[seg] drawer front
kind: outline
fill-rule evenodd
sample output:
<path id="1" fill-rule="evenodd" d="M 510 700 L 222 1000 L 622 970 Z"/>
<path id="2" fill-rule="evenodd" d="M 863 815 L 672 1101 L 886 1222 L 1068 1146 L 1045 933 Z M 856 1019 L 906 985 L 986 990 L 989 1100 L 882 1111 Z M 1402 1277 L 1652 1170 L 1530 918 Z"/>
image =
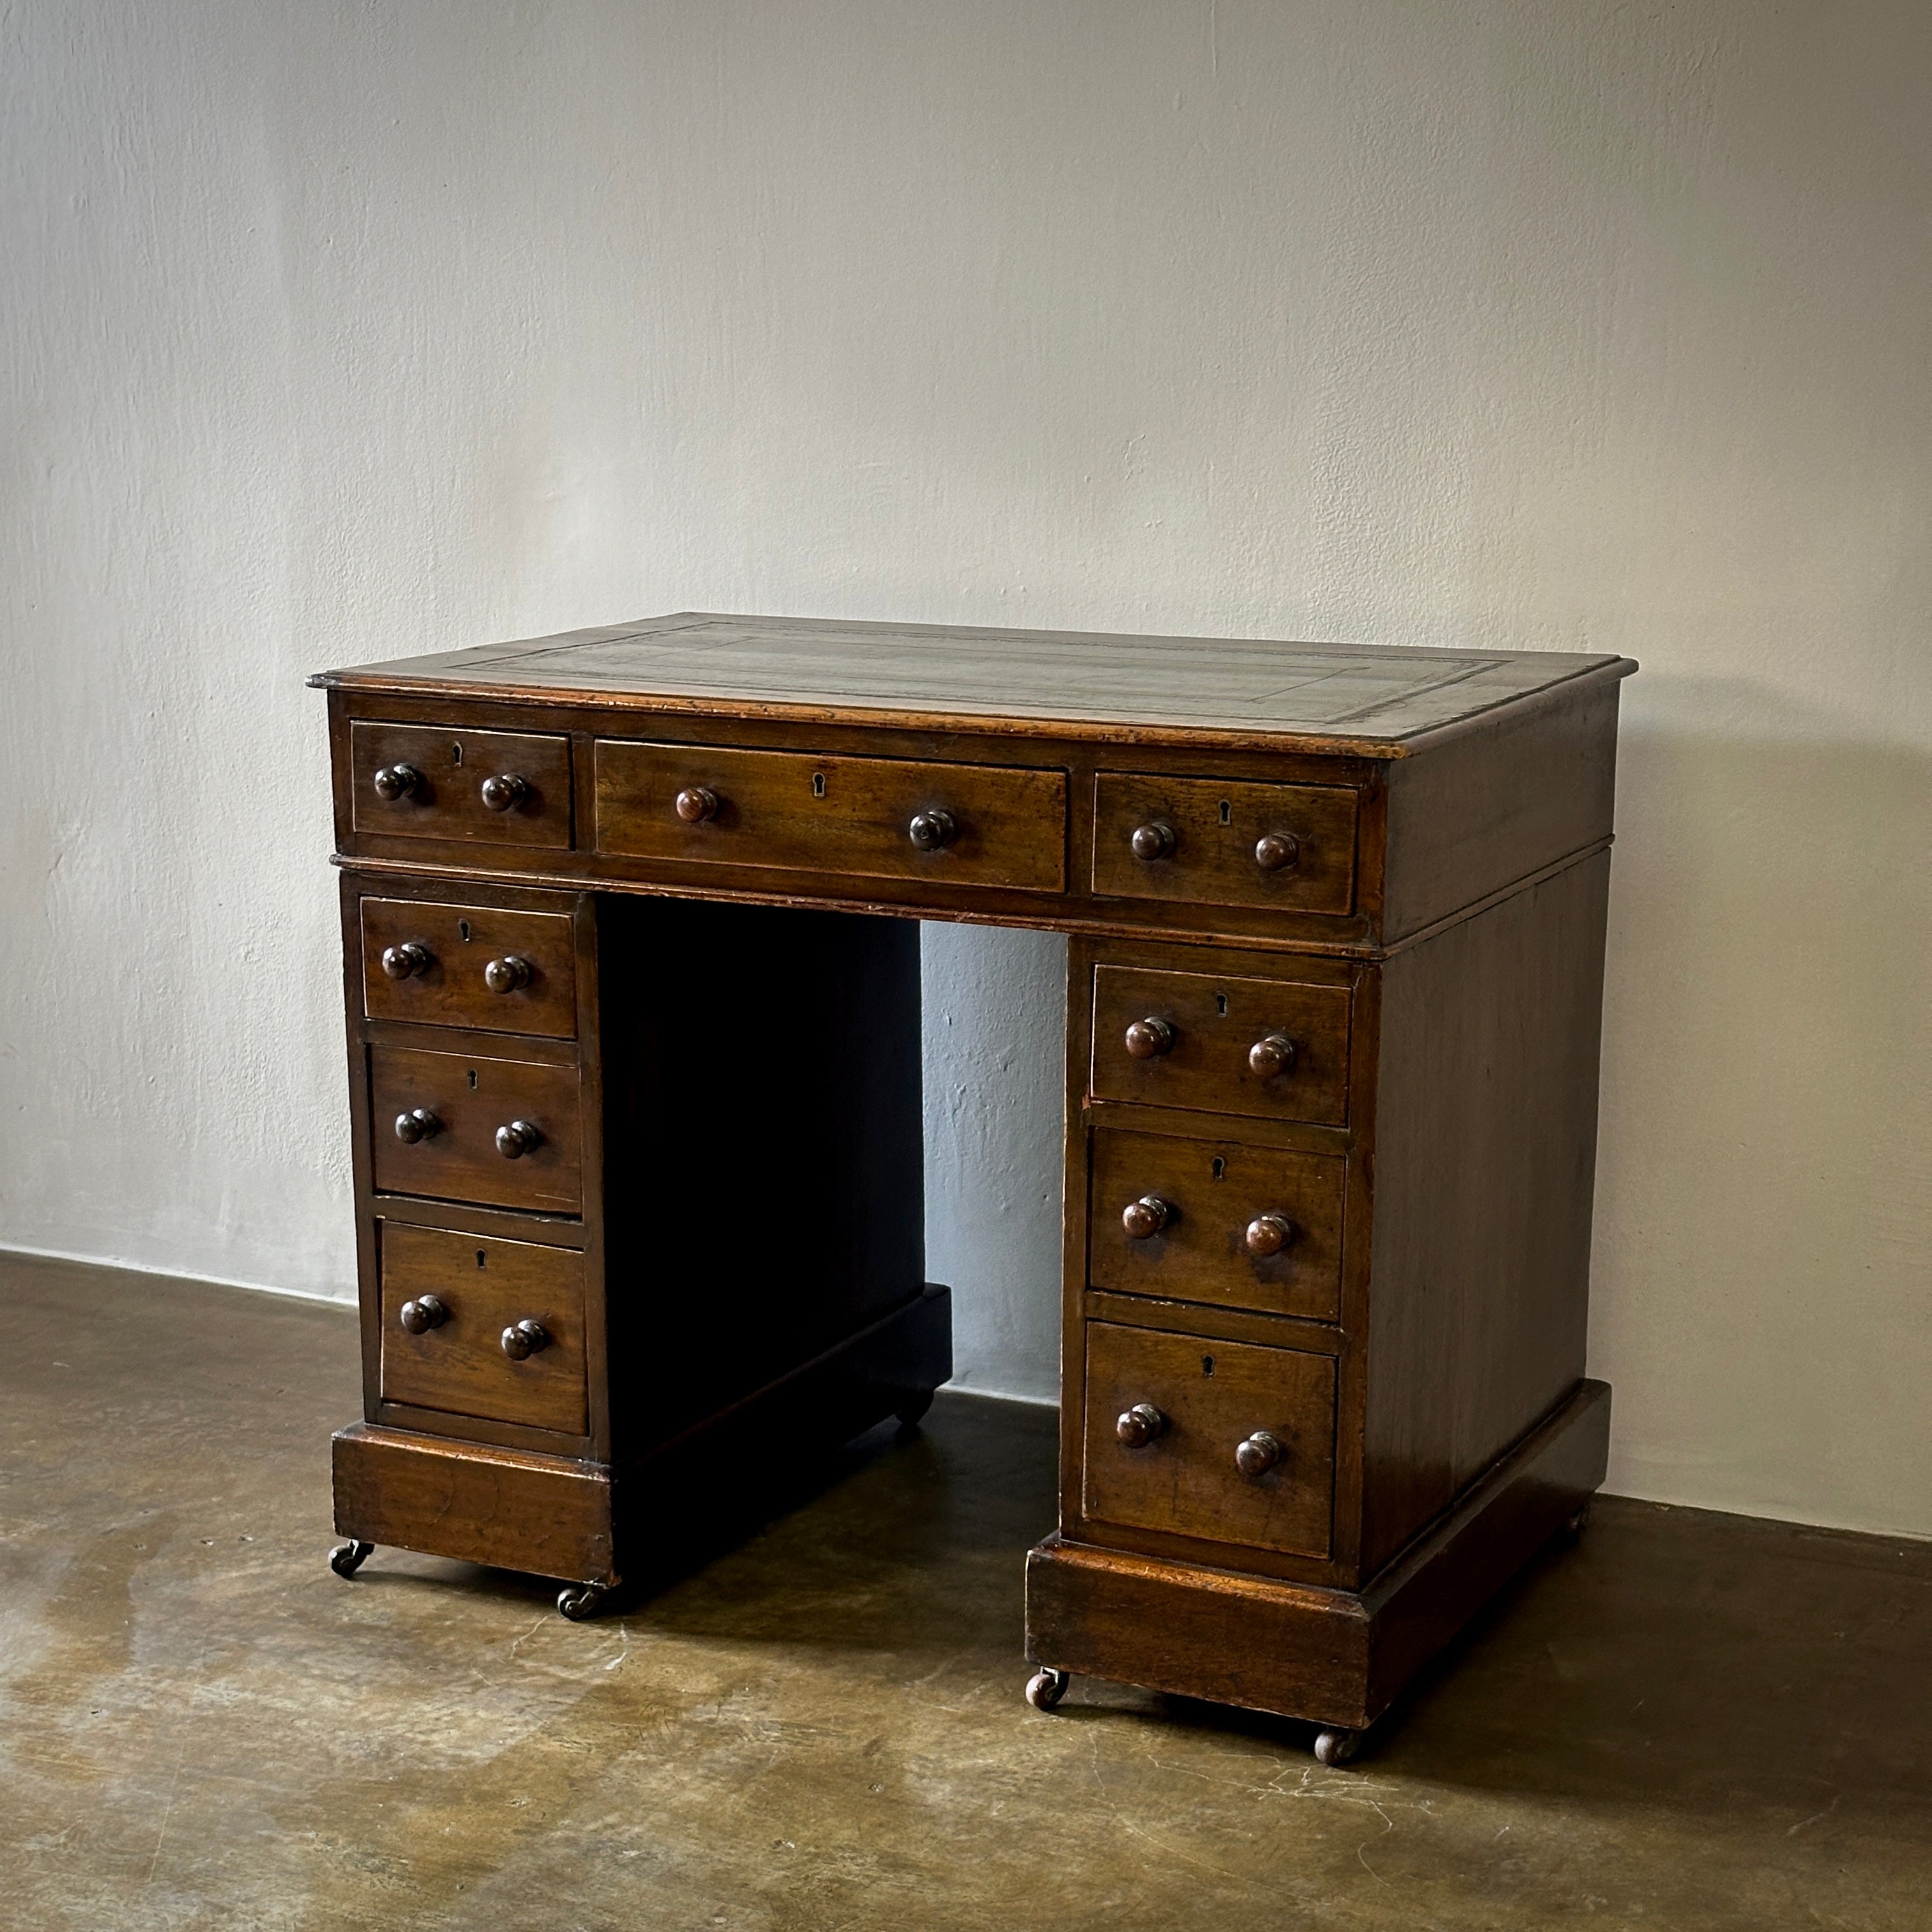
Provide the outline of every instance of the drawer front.
<path id="1" fill-rule="evenodd" d="M 370 1018 L 560 1038 L 575 1034 L 575 945 L 572 920 L 568 914 L 508 910 L 409 900 L 364 898 L 360 904 L 365 1011 Z"/>
<path id="2" fill-rule="evenodd" d="M 1102 1129 L 1091 1136 L 1088 1280 L 1097 1289 L 1191 1300 L 1331 1322 L 1339 1318 L 1345 1166 L 1340 1157 Z"/>
<path id="3" fill-rule="evenodd" d="M 1346 987 L 1252 977 L 1229 977 L 1100 964 L 1094 970 L 1091 1090 L 1096 1097 L 1339 1126 L 1346 1122 L 1350 993 Z"/>
<path id="4" fill-rule="evenodd" d="M 598 850 L 608 854 L 668 862 L 736 866 L 1058 892 L 1065 887 L 1066 777 L 1058 771 L 603 740 L 595 747 Z"/>
<path id="5" fill-rule="evenodd" d="M 382 1397 L 387 1401 L 581 1436 L 587 1428 L 583 1258 L 568 1250 L 386 1223 L 382 1230 L 380 1284 Z M 505 1351 L 503 1333 L 532 1321 L 542 1330 L 542 1343 L 519 1358 Z M 534 1340 L 526 1332 L 518 1337 L 520 1348 Z M 425 1312 L 425 1296 L 437 1305 Z"/>
<path id="6" fill-rule="evenodd" d="M 370 1048 L 372 1104 L 371 1144 L 376 1190 L 545 1212 L 579 1214 L 582 1209 L 580 1080 L 575 1068 L 378 1046 Z M 500 1151 L 497 1136 L 520 1122 L 536 1130 L 536 1142 L 512 1156 Z"/>
<path id="7" fill-rule="evenodd" d="M 1330 1554 L 1336 1400 L 1335 1363 L 1324 1355 L 1091 1322 L 1088 1325 L 1083 1512 L 1091 1520 L 1322 1559 Z M 1120 1422 L 1144 1405 L 1158 1430 L 1142 1439 L 1124 1439 Z M 1279 1451 L 1268 1466 L 1246 1474 L 1237 1456 L 1244 1443 L 1258 1456 Z"/>
<path id="8" fill-rule="evenodd" d="M 1105 773 L 1096 775 L 1092 890 L 1100 896 L 1343 915 L 1353 910 L 1354 894 L 1357 796 L 1351 789 Z"/>
<path id="9" fill-rule="evenodd" d="M 568 737 L 357 722 L 350 725 L 353 826 L 356 832 L 541 848 L 567 849 L 572 844 L 571 756 Z"/>

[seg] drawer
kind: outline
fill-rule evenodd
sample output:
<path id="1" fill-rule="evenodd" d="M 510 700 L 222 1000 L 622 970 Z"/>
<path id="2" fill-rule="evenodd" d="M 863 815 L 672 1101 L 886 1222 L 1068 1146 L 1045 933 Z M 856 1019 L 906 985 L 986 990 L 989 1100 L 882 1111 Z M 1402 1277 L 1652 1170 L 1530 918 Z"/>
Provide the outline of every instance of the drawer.
<path id="1" fill-rule="evenodd" d="M 360 908 L 364 1010 L 370 1018 L 566 1039 L 575 1034 L 575 945 L 572 918 L 566 914 L 508 910 L 412 900 L 364 898 Z"/>
<path id="2" fill-rule="evenodd" d="M 598 850 L 607 854 L 665 862 L 728 866 L 1058 892 L 1065 886 L 1066 776 L 1058 771 L 601 740 L 595 750 Z"/>
<path id="3" fill-rule="evenodd" d="M 1345 1167 L 1340 1157 L 1104 1129 L 1091 1135 L 1088 1280 L 1095 1288 L 1202 1302 L 1331 1322 L 1339 1318 Z"/>
<path id="4" fill-rule="evenodd" d="M 1088 1326 L 1082 1511 L 1092 1521 L 1320 1558 L 1330 1554 L 1336 1397 L 1335 1362 L 1326 1355 L 1090 1322 Z M 1250 1474 L 1237 1456 L 1244 1446 L 1254 1465 Z"/>
<path id="5" fill-rule="evenodd" d="M 1102 772 L 1096 778 L 1093 890 L 1101 896 L 1340 915 L 1352 911 L 1354 896 L 1357 794 L 1346 788 L 1172 778 Z"/>
<path id="6" fill-rule="evenodd" d="M 490 1058 L 376 1046 L 370 1048 L 372 1172 L 376 1190 L 547 1212 L 578 1214 L 582 1208 L 580 1101 L 577 1069 Z M 534 1130 L 535 1139 L 512 1132 L 518 1124 Z"/>
<path id="7" fill-rule="evenodd" d="M 353 829 L 360 832 L 565 850 L 572 844 L 571 754 L 568 737 L 358 722 L 350 726 Z"/>
<path id="8" fill-rule="evenodd" d="M 1338 1126 L 1346 1120 L 1350 998 L 1348 987 L 1260 977 L 1227 976 L 1100 964 L 1095 968 L 1090 1089 L 1095 1097 Z M 1292 1053 L 1273 1043 L 1286 1040 Z"/>
<path id="9" fill-rule="evenodd" d="M 567 1250 L 386 1223 L 382 1234 L 380 1390 L 383 1400 L 581 1436 L 587 1429 L 583 1258 Z M 504 1333 L 536 1322 L 542 1335 L 518 1334 L 519 1356 L 505 1351 Z"/>

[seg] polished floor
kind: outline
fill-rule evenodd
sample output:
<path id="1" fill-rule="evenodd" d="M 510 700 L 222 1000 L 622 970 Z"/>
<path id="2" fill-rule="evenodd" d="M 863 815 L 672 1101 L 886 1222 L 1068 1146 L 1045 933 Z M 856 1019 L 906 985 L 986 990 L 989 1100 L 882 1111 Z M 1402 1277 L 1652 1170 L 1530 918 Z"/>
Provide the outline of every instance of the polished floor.
<path id="1" fill-rule="evenodd" d="M 1606 1500 L 1582 1546 L 1540 1558 L 1346 1770 L 1316 1766 L 1305 1727 L 1082 1681 L 1052 1717 L 1022 1703 L 1021 1552 L 1052 1521 L 1052 1420 L 1041 1410 L 943 1397 L 919 1437 L 858 1444 L 803 1504 L 665 1593 L 585 1626 L 562 1621 L 536 1580 L 381 1550 L 352 1582 L 329 1574 L 326 1436 L 358 1409 L 352 1327 L 338 1309 L 68 1264 L 0 1259 L 0 1928 L 772 1928 L 772 1931 L 1173 1928 L 1896 1928 L 1932 1927 L 1932 1546 Z"/>

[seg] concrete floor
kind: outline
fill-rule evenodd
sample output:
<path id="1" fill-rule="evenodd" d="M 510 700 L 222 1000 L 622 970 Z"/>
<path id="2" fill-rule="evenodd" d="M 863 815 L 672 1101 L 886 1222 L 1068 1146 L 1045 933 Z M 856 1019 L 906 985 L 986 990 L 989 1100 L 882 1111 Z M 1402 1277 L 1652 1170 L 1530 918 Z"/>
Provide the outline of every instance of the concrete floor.
<path id="1" fill-rule="evenodd" d="M 1372 1754 L 1342 1772 L 1315 1766 L 1306 1727 L 1082 1681 L 1054 1717 L 1022 1704 L 1021 1552 L 1052 1522 L 1052 1422 L 1042 1410 L 942 1397 L 920 1438 L 857 1444 L 813 1500 L 667 1593 L 586 1626 L 562 1621 L 536 1580 L 382 1550 L 352 1583 L 328 1573 L 328 1432 L 358 1412 L 353 1328 L 346 1310 L 66 1264 L 0 1258 L 0 1926 L 12 1928 L 1927 1928 L 1932 1916 L 1932 1547 L 1607 1500 L 1581 1549 L 1545 1556 L 1388 1724 Z"/>

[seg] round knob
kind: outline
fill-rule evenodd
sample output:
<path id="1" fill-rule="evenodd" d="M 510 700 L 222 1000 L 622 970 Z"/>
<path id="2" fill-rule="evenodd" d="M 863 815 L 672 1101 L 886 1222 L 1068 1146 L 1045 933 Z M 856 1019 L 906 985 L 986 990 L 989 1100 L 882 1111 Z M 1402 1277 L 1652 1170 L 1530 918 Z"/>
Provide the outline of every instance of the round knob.
<path id="1" fill-rule="evenodd" d="M 1132 1022 L 1125 1030 L 1125 1046 L 1129 1054 L 1138 1060 L 1149 1060 L 1166 1054 L 1174 1046 L 1176 1036 L 1174 1027 L 1162 1019 L 1150 1016 Z"/>
<path id="2" fill-rule="evenodd" d="M 481 800 L 488 809 L 497 813 L 506 812 L 523 802 L 528 796 L 530 787 L 524 778 L 514 774 L 499 774 L 484 779 L 480 788 Z"/>
<path id="3" fill-rule="evenodd" d="M 553 1338 L 542 1324 L 534 1319 L 525 1318 L 503 1330 L 500 1345 L 506 1356 L 514 1360 L 523 1360 L 548 1347 Z"/>
<path id="4" fill-rule="evenodd" d="M 1131 846 L 1136 857 L 1144 862 L 1150 862 L 1171 856 L 1175 848 L 1175 835 L 1171 826 L 1157 820 L 1137 826 L 1131 835 Z"/>
<path id="5" fill-rule="evenodd" d="M 1250 1069 L 1258 1078 L 1271 1078 L 1292 1070 L 1296 1062 L 1297 1048 L 1294 1040 L 1280 1033 L 1270 1033 L 1251 1046 L 1247 1058 Z"/>
<path id="6" fill-rule="evenodd" d="M 432 956 L 426 947 L 416 942 L 406 942 L 386 948 L 381 956 L 381 965 L 385 974 L 393 980 L 403 981 L 415 974 L 426 971 L 433 962 Z"/>
<path id="7" fill-rule="evenodd" d="M 1281 1462 L 1286 1453 L 1286 1445 L 1276 1436 L 1267 1431 L 1256 1431 L 1238 1444 L 1234 1453 L 1238 1466 L 1244 1474 L 1253 1478 L 1264 1474 Z"/>
<path id="8" fill-rule="evenodd" d="M 395 802 L 412 794 L 422 782 L 422 774 L 414 767 L 404 762 L 376 770 L 373 776 L 372 783 L 379 796 L 388 802 Z"/>
<path id="9" fill-rule="evenodd" d="M 1261 1258 L 1280 1253 L 1291 1244 L 1297 1232 L 1295 1225 L 1288 1216 L 1276 1212 L 1268 1212 L 1257 1216 L 1246 1226 L 1244 1238 L 1246 1247 L 1250 1254 Z"/>
<path id="10" fill-rule="evenodd" d="M 410 1334 L 418 1335 L 442 1327 L 449 1318 L 449 1312 L 446 1304 L 433 1293 L 404 1302 L 398 1314 L 401 1327 Z"/>
<path id="11" fill-rule="evenodd" d="M 1138 1240 L 1148 1239 L 1162 1232 L 1169 1224 L 1175 1211 L 1170 1204 L 1151 1194 L 1130 1202 L 1123 1211 L 1122 1223 L 1129 1237 Z"/>
<path id="12" fill-rule="evenodd" d="M 532 968 L 527 960 L 518 956 L 511 955 L 488 961 L 482 971 L 486 987 L 494 994 L 506 994 L 528 987 L 532 977 Z"/>
<path id="13" fill-rule="evenodd" d="M 952 843 L 957 835 L 958 826 L 952 816 L 941 808 L 916 813 L 910 821 L 908 831 L 912 844 L 920 851 L 938 850 Z"/>
<path id="14" fill-rule="evenodd" d="M 1258 840 L 1253 852 L 1256 864 L 1263 872 L 1273 872 L 1292 868 L 1298 864 L 1300 854 L 1298 840 L 1291 833 L 1268 833 Z"/>
<path id="15" fill-rule="evenodd" d="M 1130 1448 L 1142 1447 L 1162 1435 L 1167 1426 L 1167 1418 L 1153 1405 L 1144 1402 L 1135 1405 L 1118 1418 L 1115 1430 L 1119 1441 Z"/>
<path id="16" fill-rule="evenodd" d="M 440 1130 L 441 1123 L 430 1110 L 419 1107 L 398 1114 L 394 1123 L 394 1132 L 399 1141 L 412 1144 L 434 1136 Z"/>
<path id="17" fill-rule="evenodd" d="M 541 1144 L 544 1136 L 536 1125 L 526 1120 L 516 1120 L 496 1130 L 494 1138 L 496 1150 L 502 1156 L 508 1160 L 518 1159 Z"/>
<path id="18" fill-rule="evenodd" d="M 698 824 L 716 818 L 720 807 L 720 799 L 714 791 L 704 787 L 688 787 L 678 791 L 673 804 L 676 816 L 687 824 Z"/>

